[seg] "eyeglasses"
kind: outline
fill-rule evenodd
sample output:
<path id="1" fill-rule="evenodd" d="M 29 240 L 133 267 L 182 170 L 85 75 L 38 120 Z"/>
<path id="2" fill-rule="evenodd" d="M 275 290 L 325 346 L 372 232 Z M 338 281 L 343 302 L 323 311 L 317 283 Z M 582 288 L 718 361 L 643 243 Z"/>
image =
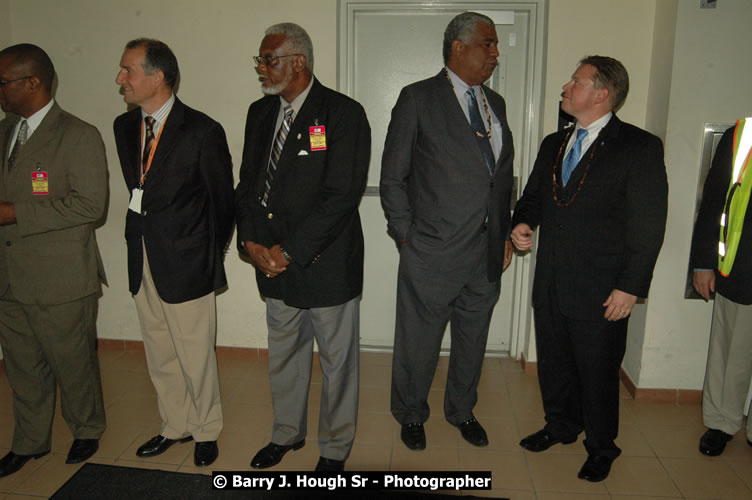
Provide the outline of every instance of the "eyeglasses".
<path id="1" fill-rule="evenodd" d="M 267 67 L 272 67 L 277 64 L 279 59 L 287 57 L 298 56 L 303 54 L 288 54 L 290 55 L 272 56 L 253 56 L 253 59 L 256 65 L 256 66 L 263 65 Z"/>
<path id="2" fill-rule="evenodd" d="M 28 76 L 26 76 L 11 80 L 0 80 L 0 88 L 2 88 L 7 84 L 27 79 L 34 77 L 31 75 Z"/>

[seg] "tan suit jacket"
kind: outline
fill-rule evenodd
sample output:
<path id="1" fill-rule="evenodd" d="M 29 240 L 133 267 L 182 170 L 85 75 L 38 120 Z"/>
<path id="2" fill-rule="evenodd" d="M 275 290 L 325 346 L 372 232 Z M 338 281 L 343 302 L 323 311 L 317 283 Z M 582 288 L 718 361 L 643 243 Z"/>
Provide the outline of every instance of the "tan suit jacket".
<path id="1" fill-rule="evenodd" d="M 13 169 L 8 169 L 7 158 L 13 131 L 19 117 L 10 115 L 0 123 L 2 174 L 0 178 L 0 200 L 15 203 L 17 223 L 0 227 L 0 296 L 8 295 L 9 288 L 16 300 L 22 303 L 46 305 L 66 303 L 98 292 L 105 276 L 94 233 L 94 223 L 102 218 L 105 210 L 108 186 L 105 150 L 101 137 L 96 128 L 64 111 L 55 103 L 21 150 Z M 48 194 L 35 194 L 32 185 L 33 172 L 47 172 Z"/>

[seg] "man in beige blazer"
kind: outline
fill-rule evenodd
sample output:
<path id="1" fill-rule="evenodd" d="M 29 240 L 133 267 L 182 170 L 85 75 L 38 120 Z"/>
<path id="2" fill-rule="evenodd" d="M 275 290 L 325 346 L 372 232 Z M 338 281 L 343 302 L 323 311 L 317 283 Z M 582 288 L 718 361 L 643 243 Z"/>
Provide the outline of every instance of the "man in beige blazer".
<path id="1" fill-rule="evenodd" d="M 0 51 L 0 106 L 7 116 L 0 123 L 0 290 L 0 342 L 9 381 L 13 391 L 15 426 L 11 450 L 0 462 L 0 478 L 17 472 L 28 460 L 49 454 L 57 384 L 61 391 L 62 415 L 75 437 L 65 463 L 78 463 L 91 457 L 98 450 L 98 441 L 105 429 L 105 416 L 97 357 L 95 352 L 97 299 L 104 273 L 94 234 L 94 225 L 104 214 L 108 185 L 105 152 L 99 131 L 61 109 L 50 95 L 55 68 L 46 53 L 39 47 L 22 43 Z"/>

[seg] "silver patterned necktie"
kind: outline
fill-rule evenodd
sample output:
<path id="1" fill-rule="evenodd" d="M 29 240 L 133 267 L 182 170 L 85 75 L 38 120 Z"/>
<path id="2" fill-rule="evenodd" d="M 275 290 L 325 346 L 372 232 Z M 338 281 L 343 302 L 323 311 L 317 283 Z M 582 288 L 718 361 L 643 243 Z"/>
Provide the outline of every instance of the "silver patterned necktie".
<path id="1" fill-rule="evenodd" d="M 266 208 L 272 184 L 284 144 L 289 133 L 291 127 L 293 111 L 291 105 L 287 104 L 284 108 L 284 119 L 275 138 L 271 155 L 267 170 L 263 197 L 261 203 Z"/>
<path id="2" fill-rule="evenodd" d="M 14 165 L 17 158 L 21 150 L 27 139 L 28 135 L 28 125 L 27 121 L 22 119 L 18 134 L 13 148 L 8 159 L 8 168 L 11 169 Z"/>

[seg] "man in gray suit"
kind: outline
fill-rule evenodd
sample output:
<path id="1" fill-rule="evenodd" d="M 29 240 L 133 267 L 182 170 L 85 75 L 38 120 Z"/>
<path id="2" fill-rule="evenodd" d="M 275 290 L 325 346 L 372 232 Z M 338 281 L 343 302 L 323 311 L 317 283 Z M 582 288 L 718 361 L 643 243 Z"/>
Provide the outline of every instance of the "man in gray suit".
<path id="1" fill-rule="evenodd" d="M 435 77 L 404 87 L 393 110 L 383 154 L 380 186 L 381 198 L 389 230 L 400 248 L 396 324 L 392 377 L 391 412 L 402 426 L 401 437 L 408 448 L 416 450 L 426 448 L 424 425 L 430 414 L 427 399 L 439 356 L 441 342 L 447 323 L 451 321 L 451 351 L 444 403 L 445 419 L 459 428 L 464 439 L 476 446 L 487 446 L 487 435 L 473 414 L 492 310 L 499 296 L 501 274 L 511 260 L 512 248 L 506 237 L 510 221 L 510 201 L 512 182 L 513 144 L 502 97 L 482 84 L 491 76 L 497 64 L 498 41 L 493 21 L 484 15 L 468 12 L 456 16 L 446 28 L 443 45 L 444 67 Z"/>
<path id="2" fill-rule="evenodd" d="M 0 123 L 0 250 L 0 339 L 9 381 L 12 389 L 15 424 L 11 451 L 0 460 L 0 477 L 16 473 L 28 460 L 49 454 L 56 395 L 56 385 L 60 385 L 62 414 L 75 439 L 65 462 L 70 464 L 82 462 L 97 452 L 99 439 L 105 429 L 105 416 L 97 356 L 95 351 L 97 299 L 104 273 L 94 233 L 94 225 L 104 214 L 107 195 L 107 176 L 105 152 L 100 134 L 95 128 L 61 109 L 50 94 L 55 68 L 46 53 L 34 44 L 18 44 L 0 51 L 0 108 L 9 115 Z"/>

